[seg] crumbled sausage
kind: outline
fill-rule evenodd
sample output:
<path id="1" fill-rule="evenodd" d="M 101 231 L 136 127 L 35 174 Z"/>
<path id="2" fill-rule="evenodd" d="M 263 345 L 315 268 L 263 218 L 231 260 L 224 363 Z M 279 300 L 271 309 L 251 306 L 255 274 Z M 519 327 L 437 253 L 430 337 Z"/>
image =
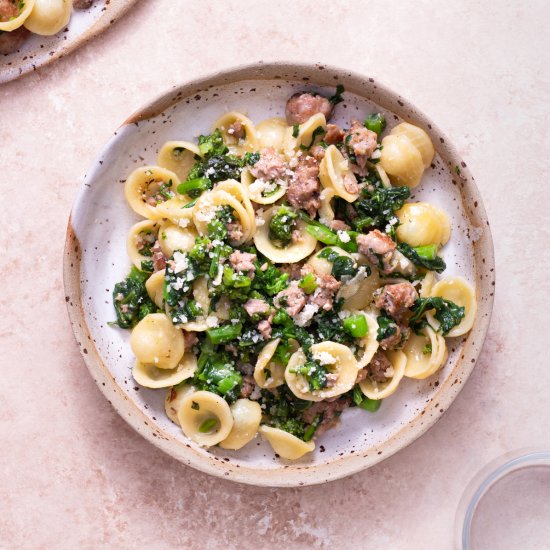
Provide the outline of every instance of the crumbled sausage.
<path id="1" fill-rule="evenodd" d="M 255 267 L 253 262 L 256 258 L 255 254 L 243 252 L 236 250 L 230 255 L 229 260 L 232 267 L 236 270 L 242 272 L 247 272 L 254 271 Z"/>
<path id="2" fill-rule="evenodd" d="M 327 144 L 336 144 L 342 142 L 344 137 L 344 133 L 337 125 L 333 124 L 327 124 L 326 133 L 323 139 Z"/>
<path id="3" fill-rule="evenodd" d="M 350 406 L 351 402 L 350 398 L 341 398 L 334 401 L 320 401 L 315 403 L 303 412 L 302 418 L 306 423 L 311 424 L 319 414 L 323 415 L 322 420 L 315 432 L 315 436 L 318 437 L 336 425 L 343 410 L 344 410 Z"/>
<path id="4" fill-rule="evenodd" d="M 332 309 L 334 296 L 342 284 L 331 275 L 319 275 L 316 279 L 318 285 L 313 294 L 309 298 L 310 303 L 316 304 L 321 308 L 327 311 Z"/>
<path id="5" fill-rule="evenodd" d="M 344 142 L 347 148 L 352 151 L 355 157 L 357 165 L 361 168 L 365 166 L 368 159 L 370 158 L 377 146 L 377 134 L 374 132 L 366 128 L 360 121 L 353 120 L 350 128 L 344 135 Z"/>
<path id="6" fill-rule="evenodd" d="M 301 311 L 305 305 L 307 300 L 305 292 L 298 285 L 298 281 L 292 281 L 286 289 L 278 293 L 275 298 L 275 303 L 285 308 L 286 312 L 293 317 Z"/>
<path id="7" fill-rule="evenodd" d="M 20 12 L 18 5 L 19 2 L 12 0 L 0 0 L 0 21 L 5 22 L 10 20 L 18 16 Z"/>
<path id="8" fill-rule="evenodd" d="M 355 195 L 359 193 L 360 189 L 359 185 L 355 176 L 350 171 L 345 176 L 343 180 L 344 189 L 350 194 Z"/>
<path id="9" fill-rule="evenodd" d="M 191 332 L 183 331 L 184 342 L 184 346 L 186 350 L 188 350 L 198 343 L 198 338 L 196 332 L 190 331 Z"/>
<path id="10" fill-rule="evenodd" d="M 166 259 L 160 245 L 159 241 L 157 240 L 151 249 L 152 253 L 152 257 L 153 265 L 155 272 L 165 269 L 166 265 Z"/>
<path id="11" fill-rule="evenodd" d="M 23 44 L 27 38 L 30 33 L 25 27 L 22 26 L 17 29 L 13 31 L 9 32 L 0 32 L 0 55 L 6 55 L 12 53 L 18 50 Z"/>
<path id="12" fill-rule="evenodd" d="M 408 282 L 385 285 L 381 291 L 375 299 L 375 306 L 380 309 L 384 309 L 390 316 L 397 320 L 401 320 L 403 316 L 413 304 L 418 297 L 418 295 L 412 284 Z"/>
<path id="13" fill-rule="evenodd" d="M 255 388 L 255 381 L 252 375 L 247 375 L 243 377 L 243 382 L 240 393 L 240 397 L 247 398 L 251 395 Z"/>
<path id="14" fill-rule="evenodd" d="M 401 348 L 408 339 L 410 334 L 410 329 L 404 324 L 396 324 L 396 332 L 380 341 L 380 348 L 384 350 L 392 350 Z"/>
<path id="15" fill-rule="evenodd" d="M 350 226 L 341 220 L 335 220 L 337 219 L 330 221 L 329 226 L 333 231 L 347 231 L 351 229 Z"/>
<path id="16" fill-rule="evenodd" d="M 286 107 L 286 117 L 288 125 L 303 124 L 312 116 L 318 113 L 322 113 L 328 121 L 332 114 L 333 106 L 328 99 L 322 96 L 304 92 L 292 95 L 287 102 Z"/>
<path id="17" fill-rule="evenodd" d="M 302 156 L 299 160 L 293 176 L 289 183 L 287 194 L 287 198 L 290 204 L 296 208 L 306 210 L 311 217 L 314 217 L 321 203 L 320 198 L 320 184 L 318 179 L 319 171 L 319 166 L 317 161 L 311 156 Z"/>
<path id="18" fill-rule="evenodd" d="M 367 366 L 368 374 L 371 379 L 377 382 L 385 382 L 393 376 L 393 368 L 391 363 L 387 356 L 383 352 L 377 351 Z"/>
<path id="19" fill-rule="evenodd" d="M 244 125 L 239 121 L 235 121 L 235 122 L 228 126 L 228 134 L 232 136 L 238 140 L 243 139 L 246 137 L 246 131 Z"/>
<path id="20" fill-rule="evenodd" d="M 274 148 L 268 147 L 270 148 L 265 148 L 260 151 L 260 158 L 250 169 L 251 174 L 256 178 L 268 181 L 279 179 L 283 179 L 287 176 L 288 167 L 282 156 L 277 153 Z"/>
<path id="21" fill-rule="evenodd" d="M 267 340 L 271 338 L 272 330 L 271 325 L 271 321 L 270 323 L 269 319 L 264 319 L 258 323 L 258 330 L 265 340 Z"/>
<path id="22" fill-rule="evenodd" d="M 243 306 L 248 315 L 252 317 L 253 315 L 266 313 L 271 309 L 268 303 L 261 299 L 252 298 L 246 301 Z"/>
<path id="23" fill-rule="evenodd" d="M 396 249 L 396 243 L 392 240 L 390 236 L 376 229 L 366 234 L 359 235 L 356 240 L 359 248 L 359 252 L 365 255 L 372 264 L 379 266 L 381 261 L 385 273 L 390 273 L 393 267 L 392 261 L 394 253 Z"/>
<path id="24" fill-rule="evenodd" d="M 226 226 L 228 232 L 228 236 L 231 241 L 239 241 L 244 235 L 242 227 L 240 223 L 236 222 L 230 222 L 226 224 Z"/>
<path id="25" fill-rule="evenodd" d="M 319 145 L 313 145 L 309 150 L 309 155 L 313 157 L 314 159 L 320 163 L 323 159 L 325 155 L 326 151 L 326 150 L 323 146 Z"/>

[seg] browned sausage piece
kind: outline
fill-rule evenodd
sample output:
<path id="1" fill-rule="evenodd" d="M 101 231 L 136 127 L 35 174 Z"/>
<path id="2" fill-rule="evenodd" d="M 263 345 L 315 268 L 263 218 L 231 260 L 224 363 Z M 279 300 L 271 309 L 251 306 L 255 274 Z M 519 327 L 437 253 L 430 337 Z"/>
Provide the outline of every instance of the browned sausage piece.
<path id="1" fill-rule="evenodd" d="M 322 96 L 304 92 L 295 94 L 288 99 L 286 106 L 286 117 L 288 125 L 302 124 L 315 114 L 322 113 L 328 121 L 332 114 L 333 106 L 328 99 Z"/>
<path id="2" fill-rule="evenodd" d="M 375 306 L 380 309 L 384 309 L 390 316 L 399 321 L 405 312 L 413 305 L 418 296 L 417 292 L 411 283 L 407 282 L 402 283 L 392 284 L 384 286 L 381 292 L 375 299 Z"/>

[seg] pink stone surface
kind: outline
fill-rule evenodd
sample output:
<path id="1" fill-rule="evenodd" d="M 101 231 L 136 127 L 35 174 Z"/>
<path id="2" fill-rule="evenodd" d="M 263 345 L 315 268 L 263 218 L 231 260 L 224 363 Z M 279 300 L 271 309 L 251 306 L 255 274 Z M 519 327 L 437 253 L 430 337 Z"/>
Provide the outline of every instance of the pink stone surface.
<path id="1" fill-rule="evenodd" d="M 0 476 L 0 548 L 185 548 L 189 549 L 328 548 L 451 548 L 455 511 L 465 485 L 486 462 L 507 451 L 523 446 L 548 444 L 550 370 L 546 351 L 548 318 L 550 237 L 547 220 L 549 158 L 550 40 L 545 27 L 550 11 L 544 1 L 483 3 L 473 0 L 452 3 L 359 1 L 351 3 L 279 1 L 236 2 L 144 0 L 110 30 L 62 61 L 0 88 L 1 125 L 0 130 L 1 273 L 3 290 L 0 299 L 0 430 L 2 445 Z M 492 325 L 476 370 L 454 404 L 433 429 L 409 447 L 367 471 L 330 484 L 300 489 L 253 488 L 209 477 L 174 461 L 133 432 L 99 393 L 81 358 L 66 315 L 62 278 L 62 253 L 67 220 L 79 183 L 101 147 L 127 115 L 159 93 L 180 82 L 244 62 L 282 59 L 326 62 L 374 76 L 414 102 L 448 134 L 476 177 L 492 226 L 497 266 L 497 292 Z"/>

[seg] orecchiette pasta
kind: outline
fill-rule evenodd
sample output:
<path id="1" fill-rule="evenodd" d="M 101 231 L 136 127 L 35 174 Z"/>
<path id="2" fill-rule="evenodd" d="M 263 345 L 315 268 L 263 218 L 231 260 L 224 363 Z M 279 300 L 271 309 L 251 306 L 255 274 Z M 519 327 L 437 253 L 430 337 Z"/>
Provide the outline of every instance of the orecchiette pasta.
<path id="1" fill-rule="evenodd" d="M 423 334 L 411 334 L 402 351 L 406 357 L 406 364 L 404 376 L 412 378 L 421 379 L 426 378 L 434 373 L 442 366 L 444 360 L 446 349 L 445 339 L 439 334 L 434 331 L 431 327 L 428 326 L 423 329 Z"/>
<path id="2" fill-rule="evenodd" d="M 50 36 L 56 34 L 66 26 L 71 16 L 72 8 L 72 0 L 35 0 L 32 10 L 24 22 L 24 26 L 33 33 L 45 36 Z"/>
<path id="3" fill-rule="evenodd" d="M 348 160 L 344 158 L 341 152 L 334 145 L 330 145 L 326 150 L 324 157 L 320 164 L 319 171 L 319 177 L 322 184 L 326 189 L 333 189 L 334 193 L 348 202 L 353 202 L 359 197 L 360 189 L 357 183 L 357 180 L 350 168 Z"/>
<path id="4" fill-rule="evenodd" d="M 473 325 L 477 311 L 477 305 L 475 292 L 470 284 L 460 277 L 446 277 L 435 284 L 431 289 L 430 296 L 443 298 L 451 301 L 461 307 L 465 308 L 465 315 L 460 323 L 449 331 L 447 337 L 456 337 L 461 336 L 470 331 Z M 427 316 L 431 326 L 438 327 L 439 323 L 430 311 Z"/>
<path id="5" fill-rule="evenodd" d="M 312 441 L 306 442 L 291 434 L 280 429 L 262 425 L 259 430 L 262 436 L 267 439 L 275 452 L 282 458 L 290 460 L 296 460 L 315 449 L 315 443 Z"/>
<path id="6" fill-rule="evenodd" d="M 25 0 L 23 8 L 18 10 L 18 14 L 13 16 L 9 18 L 5 21 L 0 20 L 0 32 L 9 32 L 14 30 L 22 26 L 30 15 L 33 9 L 35 4 L 35 0 Z"/>
<path id="7" fill-rule="evenodd" d="M 329 372 L 327 377 L 330 376 L 331 385 L 321 390 L 312 390 L 306 378 L 298 371 L 307 363 L 307 357 L 300 349 L 292 355 L 285 371 L 285 377 L 287 385 L 296 397 L 308 401 L 319 401 L 340 395 L 350 390 L 355 382 L 359 368 L 356 358 L 348 347 L 335 342 L 327 341 L 314 344 L 311 348 L 312 357 L 325 367 Z"/>
<path id="8" fill-rule="evenodd" d="M 420 182 L 424 169 L 424 164 L 420 153 L 407 136 L 402 135 L 388 135 L 382 141 L 382 151 L 380 159 L 380 165 L 393 181 L 398 184 L 410 187 L 416 187 Z"/>
<path id="9" fill-rule="evenodd" d="M 422 202 L 408 203 L 395 213 L 400 222 L 397 228 L 397 235 L 400 240 L 414 247 L 424 246 L 432 244 L 443 246 L 448 242 L 450 235 L 450 222 L 447 214 L 438 208 L 428 203 Z"/>
<path id="10" fill-rule="evenodd" d="M 391 363 L 393 371 L 392 375 L 387 382 L 377 382 L 369 378 L 367 378 L 359 383 L 361 390 L 365 396 L 371 399 L 377 400 L 386 398 L 395 392 L 404 375 L 407 359 L 404 353 L 400 351 L 388 351 L 386 354 Z"/>
<path id="11" fill-rule="evenodd" d="M 166 169 L 155 166 L 147 166 L 136 169 L 128 177 L 125 184 L 125 193 L 127 201 L 136 213 L 146 218 L 154 220 L 158 220 L 164 217 L 169 217 L 170 208 L 165 207 L 159 211 L 159 206 L 166 202 L 173 201 L 176 196 L 177 188 L 180 182 L 176 174 Z M 181 206 L 184 206 L 185 202 L 181 200 Z M 173 202 L 169 203 L 175 207 Z"/>
<path id="12" fill-rule="evenodd" d="M 135 380 L 142 386 L 149 388 L 162 388 L 176 385 L 193 376 L 197 366 L 197 361 L 195 355 L 191 353 L 185 353 L 177 366 L 172 369 L 159 368 L 150 364 L 145 364 L 137 361 L 133 369 L 132 374 Z"/>
<path id="13" fill-rule="evenodd" d="M 138 269 L 142 269 L 143 262 L 151 261 L 152 253 L 152 249 L 157 239 L 157 235 L 159 231 L 159 225 L 156 221 L 150 220 L 146 220 L 133 225 L 130 229 L 127 240 L 127 252 L 130 259 Z"/>
<path id="14" fill-rule="evenodd" d="M 160 247 L 163 253 L 167 257 L 171 257 L 175 251 L 188 252 L 193 248 L 196 238 L 198 234 L 190 220 L 183 218 L 176 224 L 167 220 L 161 223 L 158 230 L 159 242 Z"/>
<path id="15" fill-rule="evenodd" d="M 187 437 L 205 448 L 214 445 L 230 450 L 242 449 L 259 432 L 281 459 L 296 460 L 315 450 L 314 438 L 336 425 L 335 418 L 350 405 L 375 413 L 381 400 L 392 396 L 405 376 L 409 385 L 435 374 L 445 364 L 448 354 L 445 336 L 461 336 L 471 329 L 476 312 L 475 289 L 459 277 L 435 278 L 446 266 L 438 251 L 451 238 L 448 214 L 426 202 L 406 203 L 410 188 L 418 185 L 435 152 L 428 135 L 421 129 L 403 122 L 384 135 L 385 121 L 381 113 L 355 119 L 347 128 L 327 123 L 342 93 L 340 88 L 331 100 L 314 93 L 295 94 L 286 105 L 287 120 L 272 117 L 257 124 L 235 110 L 217 120 L 210 135 L 200 134 L 199 145 L 185 141 L 169 141 L 158 151 L 157 166 L 137 167 L 125 182 L 125 194 L 130 207 L 144 219 L 130 228 L 126 247 L 133 266 L 127 278 L 114 286 L 113 297 L 118 327 L 132 329 L 130 344 L 136 358 L 132 373 L 137 383 L 146 388 L 167 388 L 165 412 Z"/>
<path id="16" fill-rule="evenodd" d="M 219 446 L 225 449 L 237 450 L 243 447 L 252 440 L 258 431 L 260 425 L 262 414 L 259 403 L 246 399 L 238 399 L 230 408 L 233 419 L 233 426 L 230 433 L 224 440 L 219 443 Z"/>
<path id="17" fill-rule="evenodd" d="M 136 325 L 131 335 L 130 342 L 133 351 L 138 361 L 147 365 L 153 365 L 160 369 L 172 369 L 176 367 L 182 358 L 184 351 L 184 343 L 183 334 L 177 329 L 174 326 L 166 315 L 162 313 L 157 313 L 153 314 L 149 314 Z"/>
<path id="18" fill-rule="evenodd" d="M 254 372 L 254 378 L 259 387 L 270 389 L 280 386 L 285 383 L 285 367 L 281 362 L 274 359 L 274 355 L 281 338 L 276 338 L 264 346 L 258 355 Z"/>
<path id="19" fill-rule="evenodd" d="M 218 444 L 230 435 L 234 422 L 229 405 L 222 397 L 208 391 L 198 391 L 188 395 L 182 399 L 177 415 L 181 427 L 185 435 L 200 445 L 207 447 Z"/>
<path id="20" fill-rule="evenodd" d="M 177 415 L 183 399 L 189 395 L 196 392 L 197 388 L 188 383 L 181 383 L 176 386 L 168 388 L 165 399 L 165 411 L 169 419 L 180 427 L 179 419 Z"/>
<path id="21" fill-rule="evenodd" d="M 356 314 L 360 314 L 364 316 L 367 322 L 368 330 L 367 335 L 361 338 L 358 344 L 360 350 L 358 358 L 358 368 L 361 369 L 366 367 L 369 363 L 379 347 L 379 343 L 377 339 L 378 325 L 374 314 L 367 312 L 356 312 Z"/>
<path id="22" fill-rule="evenodd" d="M 309 118 L 307 121 L 299 125 L 297 129 L 293 127 L 289 127 L 286 132 L 284 144 L 284 149 L 285 153 L 288 157 L 292 157 L 298 151 L 302 148 L 308 149 L 314 144 L 317 135 L 323 134 L 326 127 L 326 119 L 324 115 L 320 113 L 317 113 Z"/>
<path id="23" fill-rule="evenodd" d="M 149 297 L 155 304 L 159 308 L 163 308 L 163 301 L 164 279 L 165 274 L 164 271 L 158 271 L 150 276 L 147 280 L 145 284 L 147 293 Z"/>
<path id="24" fill-rule="evenodd" d="M 242 229 L 242 236 L 233 240 L 237 246 L 249 239 L 255 228 L 255 219 L 233 195 L 222 189 L 216 189 L 202 195 L 197 201 L 193 209 L 193 221 L 200 235 L 205 235 L 208 231 L 208 223 L 215 218 L 221 207 L 226 206 L 231 208 Z"/>
<path id="25" fill-rule="evenodd" d="M 265 211 L 260 217 L 263 222 L 257 229 L 254 235 L 254 243 L 257 249 L 266 257 L 270 260 L 276 263 L 295 263 L 300 261 L 307 257 L 314 251 L 318 241 L 312 236 L 305 231 L 306 225 L 301 219 L 297 223 L 295 231 L 300 236 L 286 247 L 282 248 L 277 247 L 271 240 L 269 236 L 269 231 L 270 221 L 278 209 L 276 206 Z"/>
<path id="26" fill-rule="evenodd" d="M 269 118 L 257 124 L 255 128 L 256 130 L 256 134 L 260 148 L 267 148 L 271 147 L 280 152 L 283 150 L 285 137 L 285 133 L 287 129 L 286 121 L 281 118 Z"/>
<path id="27" fill-rule="evenodd" d="M 258 141 L 255 130 L 254 123 L 247 117 L 241 113 L 233 111 L 224 115 L 217 120 L 211 130 L 219 129 L 225 142 L 233 154 L 242 154 L 248 151 L 254 151 L 258 149 Z"/>
<path id="28" fill-rule="evenodd" d="M 201 158 L 200 150 L 197 145 L 184 141 L 169 141 L 163 145 L 158 154 L 157 161 L 159 166 L 175 173 L 181 181 L 186 179 L 197 158 Z"/>
<path id="29" fill-rule="evenodd" d="M 310 257 L 307 262 L 306 265 L 310 267 L 316 274 L 321 275 L 330 275 L 332 271 L 333 265 L 328 259 L 322 257 L 326 250 L 330 248 L 334 253 L 344 257 L 352 258 L 351 254 L 336 246 L 332 246 L 323 248 Z"/>
<path id="30" fill-rule="evenodd" d="M 209 291 L 207 281 L 205 277 L 201 277 L 193 282 L 192 289 L 193 298 L 200 308 L 201 309 L 201 313 L 195 320 L 183 322 L 179 326 L 187 331 L 198 332 L 203 332 L 217 325 L 218 321 L 216 317 L 208 314 L 211 300 L 209 295 Z"/>
<path id="31" fill-rule="evenodd" d="M 282 180 L 278 181 L 269 182 L 262 180 L 256 180 L 248 169 L 243 169 L 241 183 L 246 186 L 250 199 L 258 204 L 272 204 L 278 201 L 286 194 L 287 188 L 286 182 Z"/>
<path id="32" fill-rule="evenodd" d="M 391 135 L 405 135 L 419 152 L 423 160 L 424 168 L 428 168 L 431 164 L 435 153 L 433 145 L 427 133 L 422 129 L 409 123 L 401 123 L 393 128 L 391 131 Z"/>

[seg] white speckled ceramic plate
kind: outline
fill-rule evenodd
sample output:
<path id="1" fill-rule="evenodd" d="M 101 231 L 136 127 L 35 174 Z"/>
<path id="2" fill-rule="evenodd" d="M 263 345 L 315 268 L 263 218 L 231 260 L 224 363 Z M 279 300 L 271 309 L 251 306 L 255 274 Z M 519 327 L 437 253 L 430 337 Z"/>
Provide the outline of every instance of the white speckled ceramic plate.
<path id="1" fill-rule="evenodd" d="M 65 255 L 65 285 L 69 312 L 77 340 L 92 375 L 111 404 L 143 436 L 182 462 L 207 473 L 250 484 L 278 486 L 308 485 L 336 479 L 369 467 L 409 444 L 433 425 L 453 401 L 473 369 L 487 330 L 493 301 L 494 264 L 491 234 L 480 196 L 468 168 L 448 141 L 431 121 L 402 98 L 372 79 L 331 67 L 315 65 L 292 65 L 282 63 L 242 67 L 183 85 L 159 98 L 129 118 L 115 133 L 86 177 L 76 200 L 68 228 Z M 216 448 L 202 449 L 186 438 L 178 427 L 166 418 L 163 405 L 165 392 L 138 388 L 131 375 L 133 359 L 129 344 L 129 332 L 107 326 L 114 317 L 111 294 L 114 284 L 125 277 L 131 265 L 124 250 L 128 227 L 138 220 L 125 201 L 122 187 L 126 177 L 136 166 L 154 163 L 158 149 L 166 140 L 179 139 L 191 140 L 209 129 L 213 121 L 225 111 L 234 110 L 244 111 L 255 121 L 283 114 L 286 100 L 295 90 L 314 90 L 330 95 L 338 82 L 346 85 L 345 101 L 336 107 L 334 121 L 343 124 L 374 111 L 385 112 L 390 127 L 404 120 L 420 125 L 430 134 L 437 151 L 432 167 L 425 173 L 422 185 L 414 190 L 413 199 L 426 199 L 444 209 L 452 218 L 452 237 L 443 254 L 448 266 L 446 274 L 460 274 L 475 285 L 479 304 L 478 316 L 472 331 L 466 337 L 449 341 L 449 360 L 441 371 L 425 381 L 404 380 L 395 394 L 385 400 L 376 415 L 352 408 L 343 413 L 341 425 L 318 438 L 315 452 L 294 463 L 276 458 L 268 444 L 258 438 L 236 453 Z"/>
<path id="2" fill-rule="evenodd" d="M 106 29 L 125 13 L 137 0 L 96 0 L 88 10 L 73 10 L 72 16 L 66 28 L 53 36 L 41 36 L 31 33 L 20 49 L 12 53 L 4 55 L 0 54 L 0 83 L 7 82 L 49 63 L 67 54 Z"/>

